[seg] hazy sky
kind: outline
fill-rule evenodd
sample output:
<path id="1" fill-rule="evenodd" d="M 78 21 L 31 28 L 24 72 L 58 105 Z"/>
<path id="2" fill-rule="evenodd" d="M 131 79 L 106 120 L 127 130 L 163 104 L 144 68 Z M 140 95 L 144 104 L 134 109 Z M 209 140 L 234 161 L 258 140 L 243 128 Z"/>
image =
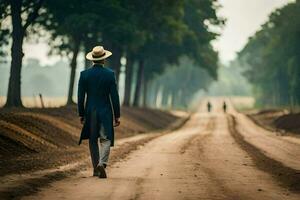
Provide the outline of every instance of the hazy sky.
<path id="1" fill-rule="evenodd" d="M 219 1 L 223 7 L 219 12 L 219 14 L 227 19 L 226 26 L 223 30 L 222 34 L 218 40 L 214 44 L 215 48 L 219 51 L 220 57 L 222 62 L 227 62 L 235 58 L 236 52 L 242 49 L 247 42 L 248 38 L 254 34 L 260 27 L 263 23 L 267 21 L 269 14 L 275 9 L 281 7 L 292 0 L 219 0 Z"/>
<path id="2" fill-rule="evenodd" d="M 231 60 L 235 57 L 235 53 L 241 49 L 246 43 L 249 36 L 253 35 L 268 18 L 268 16 L 274 9 L 282 6 L 292 0 L 219 0 L 223 7 L 218 13 L 228 19 L 227 20 L 226 27 L 222 30 L 222 34 L 220 38 L 216 41 L 214 43 L 215 48 L 220 52 L 220 57 L 222 62 L 227 62 Z M 42 61 L 43 64 L 51 63 L 55 62 L 59 58 L 55 57 L 49 58 L 47 55 L 48 47 L 44 44 L 35 45 L 27 44 L 23 47 L 27 58 L 31 57 L 38 58 Z"/>

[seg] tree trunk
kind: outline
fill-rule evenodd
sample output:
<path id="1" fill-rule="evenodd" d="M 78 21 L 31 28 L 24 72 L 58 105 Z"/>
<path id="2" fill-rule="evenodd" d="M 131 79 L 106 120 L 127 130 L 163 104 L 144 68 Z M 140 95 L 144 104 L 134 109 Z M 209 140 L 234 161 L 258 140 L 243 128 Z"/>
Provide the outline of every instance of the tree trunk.
<path id="1" fill-rule="evenodd" d="M 139 102 L 141 94 L 141 87 L 144 74 L 144 61 L 142 60 L 140 60 L 139 63 L 137 75 L 137 79 L 135 91 L 133 106 L 139 106 Z"/>
<path id="2" fill-rule="evenodd" d="M 158 82 L 156 82 L 154 87 L 153 100 L 153 104 L 155 108 L 157 108 L 158 102 L 157 100 L 158 98 L 160 87 L 160 83 Z"/>
<path id="3" fill-rule="evenodd" d="M 174 90 L 172 90 L 172 99 L 171 108 L 174 109 L 176 108 L 176 91 Z"/>
<path id="4" fill-rule="evenodd" d="M 155 100 L 154 98 L 155 94 L 155 86 L 156 84 L 152 81 L 148 83 L 148 91 L 147 100 L 148 106 L 153 107 L 155 106 L 155 102 L 154 104 Z"/>
<path id="5" fill-rule="evenodd" d="M 69 86 L 68 96 L 67 105 L 70 105 L 75 104 L 73 100 L 73 94 L 75 78 L 76 73 L 77 61 L 77 57 L 79 52 L 80 46 L 80 41 L 78 40 L 73 41 L 75 42 L 73 52 L 73 54 L 70 65 L 71 69 L 70 79 Z"/>
<path id="6" fill-rule="evenodd" d="M 177 93 L 176 97 L 177 96 L 177 98 L 176 98 L 178 103 L 177 106 L 181 108 L 184 106 L 184 99 L 182 90 L 180 89 Z"/>
<path id="7" fill-rule="evenodd" d="M 188 100 L 187 96 L 188 98 L 187 90 L 183 90 L 182 93 L 183 100 L 182 98 L 183 102 L 183 106 L 184 108 L 188 108 Z"/>
<path id="8" fill-rule="evenodd" d="M 11 1 L 11 5 L 12 29 L 12 37 L 11 58 L 12 58 L 11 65 L 10 75 L 8 89 L 6 107 L 23 107 L 21 99 L 21 70 L 22 66 L 23 52 L 22 48 L 24 36 L 24 31 L 22 26 L 21 11 L 22 1 Z"/>
<path id="9" fill-rule="evenodd" d="M 92 49 L 91 45 L 88 44 L 90 43 L 86 41 L 84 44 L 84 48 L 85 54 L 84 55 L 85 67 L 84 65 L 85 69 L 88 69 L 92 64 L 92 62 L 86 59 L 86 54 L 90 52 Z"/>
<path id="10" fill-rule="evenodd" d="M 144 75 L 143 86 L 143 107 L 147 107 L 148 106 L 147 102 L 148 94 L 147 96 L 148 92 L 148 82 L 145 77 Z"/>
<path id="11" fill-rule="evenodd" d="M 166 108 L 168 105 L 168 90 L 166 89 L 164 89 L 162 96 L 162 107 Z"/>
<path id="12" fill-rule="evenodd" d="M 113 54 L 109 59 L 111 60 L 110 64 L 113 69 L 114 69 L 117 83 L 119 83 L 119 77 L 121 65 L 120 61 L 122 56 L 122 52 L 121 49 L 117 48 L 112 48 Z"/>
<path id="13" fill-rule="evenodd" d="M 132 87 L 132 80 L 133 64 L 134 63 L 133 61 L 130 57 L 129 55 L 127 58 L 126 67 L 126 69 L 125 74 L 126 72 L 125 79 L 125 89 L 124 100 L 123 105 L 126 106 L 130 106 L 131 89 Z"/>

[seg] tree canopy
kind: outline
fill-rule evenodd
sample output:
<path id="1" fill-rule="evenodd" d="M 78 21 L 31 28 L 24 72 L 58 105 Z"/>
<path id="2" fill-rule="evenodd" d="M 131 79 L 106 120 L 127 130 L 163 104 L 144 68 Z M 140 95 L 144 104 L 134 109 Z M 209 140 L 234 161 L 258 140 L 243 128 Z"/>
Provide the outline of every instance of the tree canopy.
<path id="1" fill-rule="evenodd" d="M 247 70 L 245 74 L 253 85 L 259 104 L 272 106 L 283 105 L 295 105 L 300 103 L 300 31 L 300 21 L 298 20 L 300 17 L 300 1 L 298 0 L 296 2 L 288 4 L 282 8 L 278 9 L 271 14 L 268 21 L 262 26 L 261 30 L 257 32 L 254 36 L 250 38 L 248 43 L 245 47 L 239 54 L 239 61 L 245 66 Z"/>
<path id="2" fill-rule="evenodd" d="M 131 0 L 67 0 L 63 1 L 57 0 L 36 0 L 32 1 L 26 0 L 15 1 L 1 0 L 0 8 L 1 14 L 0 45 L 7 45 L 9 40 L 9 33 L 14 33 L 12 45 L 14 49 L 12 57 L 10 85 L 8 95 L 9 103 L 6 105 L 17 106 L 22 105 L 21 98 L 20 84 L 23 52 L 22 47 L 24 38 L 29 34 L 39 36 L 40 31 L 46 31 L 51 37 L 48 42 L 50 46 L 50 53 L 64 56 L 69 58 L 71 70 L 69 85 L 68 103 L 72 103 L 73 92 L 78 56 L 82 52 L 86 53 L 91 50 L 93 46 L 102 45 L 113 52 L 113 56 L 109 60 L 109 66 L 114 69 L 118 80 L 121 65 L 120 61 L 122 57 L 126 57 L 128 63 L 126 67 L 127 88 L 131 89 L 133 74 L 137 74 L 134 105 L 138 105 L 139 98 L 142 96 L 141 91 L 146 90 L 148 82 L 157 75 L 162 73 L 168 66 L 178 63 L 181 57 L 186 56 L 193 60 L 196 66 L 206 69 L 213 78 L 217 77 L 218 54 L 211 46 L 211 41 L 217 37 L 218 33 L 211 31 L 209 26 L 222 26 L 224 21 L 215 14 L 219 6 L 216 0 L 205 0 L 201 1 L 193 0 L 153 0 L 149 1 Z M 138 63 L 136 73 L 132 70 L 133 63 Z M 10 23 L 11 19 L 11 25 L 3 27 L 3 21 Z M 26 29 L 30 27 L 35 29 Z"/>

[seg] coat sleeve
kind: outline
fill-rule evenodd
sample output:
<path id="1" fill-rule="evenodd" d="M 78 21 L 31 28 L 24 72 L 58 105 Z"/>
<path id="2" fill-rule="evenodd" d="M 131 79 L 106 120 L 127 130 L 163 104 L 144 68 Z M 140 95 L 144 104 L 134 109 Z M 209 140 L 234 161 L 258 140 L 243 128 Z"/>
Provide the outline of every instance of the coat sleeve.
<path id="1" fill-rule="evenodd" d="M 119 96 L 117 88 L 117 84 L 116 82 L 115 75 L 113 72 L 113 75 L 110 88 L 110 95 L 113 108 L 115 118 L 119 118 L 120 116 L 120 107 Z"/>
<path id="2" fill-rule="evenodd" d="M 86 89 L 84 81 L 83 73 L 81 73 L 80 76 L 78 86 L 78 113 L 80 117 L 84 117 L 85 109 L 85 105 L 84 105 L 85 103 Z"/>

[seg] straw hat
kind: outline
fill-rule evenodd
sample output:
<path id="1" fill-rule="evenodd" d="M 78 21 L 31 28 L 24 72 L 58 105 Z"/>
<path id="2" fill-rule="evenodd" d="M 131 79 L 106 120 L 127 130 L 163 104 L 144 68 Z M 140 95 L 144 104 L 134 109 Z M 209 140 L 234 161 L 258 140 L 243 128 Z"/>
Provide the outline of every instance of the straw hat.
<path id="1" fill-rule="evenodd" d="M 109 51 L 104 49 L 103 46 L 96 46 L 92 49 L 93 50 L 86 55 L 86 59 L 93 61 L 96 61 L 103 60 L 111 56 L 112 54 L 113 53 Z"/>

